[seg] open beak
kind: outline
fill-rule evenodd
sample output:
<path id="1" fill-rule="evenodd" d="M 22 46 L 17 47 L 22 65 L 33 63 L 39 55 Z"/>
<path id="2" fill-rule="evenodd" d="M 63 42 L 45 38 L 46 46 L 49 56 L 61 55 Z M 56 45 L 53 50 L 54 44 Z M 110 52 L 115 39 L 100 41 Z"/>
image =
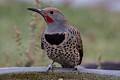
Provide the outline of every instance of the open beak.
<path id="1" fill-rule="evenodd" d="M 42 9 L 34 8 L 28 8 L 28 10 L 36 12 L 40 14 L 44 17 L 44 11 Z"/>

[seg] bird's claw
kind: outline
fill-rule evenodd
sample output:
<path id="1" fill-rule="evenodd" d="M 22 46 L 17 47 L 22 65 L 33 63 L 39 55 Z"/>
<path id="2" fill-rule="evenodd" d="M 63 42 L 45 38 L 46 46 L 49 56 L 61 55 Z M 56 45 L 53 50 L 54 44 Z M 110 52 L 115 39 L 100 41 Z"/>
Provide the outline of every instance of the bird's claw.
<path id="1" fill-rule="evenodd" d="M 49 72 L 51 70 L 53 73 L 54 71 L 53 72 L 54 68 L 56 65 L 50 64 L 49 66 L 48 64 L 47 72 Z"/>
<path id="2" fill-rule="evenodd" d="M 77 71 L 77 74 L 79 74 L 79 70 L 81 69 L 85 69 L 84 68 L 78 65 L 79 66 L 75 66 L 75 69 L 74 67 L 73 71 Z"/>
<path id="3" fill-rule="evenodd" d="M 79 70 L 76 66 L 72 71 L 74 71 L 78 74 L 79 74 Z"/>

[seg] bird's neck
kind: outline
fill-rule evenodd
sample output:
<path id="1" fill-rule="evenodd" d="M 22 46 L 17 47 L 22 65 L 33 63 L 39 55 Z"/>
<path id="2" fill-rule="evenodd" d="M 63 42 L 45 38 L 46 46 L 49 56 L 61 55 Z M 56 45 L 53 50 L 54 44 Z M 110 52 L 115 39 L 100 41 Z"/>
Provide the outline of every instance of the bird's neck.
<path id="1" fill-rule="evenodd" d="M 48 23 L 45 31 L 45 33 L 50 34 L 59 33 L 63 33 L 67 31 L 68 25 L 69 24 L 63 23 L 65 24 L 54 23 L 50 23 L 49 25 Z"/>

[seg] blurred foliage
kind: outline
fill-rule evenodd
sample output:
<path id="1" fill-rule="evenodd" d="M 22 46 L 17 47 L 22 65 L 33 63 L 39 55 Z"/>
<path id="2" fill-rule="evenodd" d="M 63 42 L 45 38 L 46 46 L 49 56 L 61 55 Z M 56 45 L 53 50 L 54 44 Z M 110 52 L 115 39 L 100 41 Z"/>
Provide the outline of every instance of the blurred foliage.
<path id="1" fill-rule="evenodd" d="M 30 55 L 30 57 L 33 57 L 34 63 L 33 62 L 32 66 L 44 65 L 48 65 L 50 62 L 51 61 L 47 56 L 40 48 L 40 40 L 39 38 L 44 29 L 42 26 L 44 25 L 44 20 L 38 14 L 37 19 L 38 19 L 35 29 L 34 36 L 35 34 L 34 40 L 35 38 L 35 44 L 30 48 L 30 42 L 32 39 L 32 28 L 29 27 L 32 25 L 32 21 L 34 21 L 34 12 L 31 16 L 31 12 L 26 9 L 29 7 L 34 7 L 33 4 L 24 3 L 20 2 L 18 3 L 13 2 L 15 3 L 10 3 L 0 4 L 0 66 L 19 66 L 15 64 L 21 64 L 21 62 L 27 61 L 30 59 L 26 58 L 26 56 L 25 51 L 29 49 L 27 48 L 33 49 L 34 49 L 32 53 L 27 55 Z M 120 61 L 120 53 L 119 55 L 120 49 L 119 50 L 120 44 L 120 18 L 120 14 L 116 13 L 112 13 L 106 10 L 98 8 L 91 9 L 81 8 L 73 8 L 64 6 L 60 7 L 59 5 L 59 8 L 64 14 L 70 23 L 78 29 L 81 33 L 82 38 L 83 40 L 84 50 L 84 54 L 83 63 L 88 62 L 96 62 L 100 60 L 98 59 L 99 55 L 102 55 L 102 59 L 100 61 Z M 18 33 L 20 41 L 21 42 L 16 43 L 17 37 L 15 40 L 15 33 L 16 29 L 20 31 L 20 33 Z M 16 45 L 22 46 L 21 47 L 19 51 L 16 50 Z M 13 28 L 16 26 L 18 28 Z M 37 51 L 36 49 L 37 47 Z"/>

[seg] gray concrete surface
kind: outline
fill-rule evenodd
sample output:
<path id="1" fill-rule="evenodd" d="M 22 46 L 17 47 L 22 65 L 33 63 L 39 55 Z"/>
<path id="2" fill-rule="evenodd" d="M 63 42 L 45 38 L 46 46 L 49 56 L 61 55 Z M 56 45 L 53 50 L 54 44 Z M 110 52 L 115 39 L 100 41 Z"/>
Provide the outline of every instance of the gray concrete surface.
<path id="1" fill-rule="evenodd" d="M 6 67 L 4 68 L 0 68 L 0 74 L 4 74 L 15 73 L 28 72 L 46 72 L 47 68 L 48 67 Z M 80 68 L 79 71 L 81 73 L 93 73 L 103 75 L 108 75 L 120 77 L 120 71 L 114 70 L 106 70 L 92 69 L 88 69 Z M 65 73 L 70 72 L 76 72 L 78 71 L 73 71 L 73 69 L 63 68 L 54 68 L 54 72 L 67 72 Z"/>

